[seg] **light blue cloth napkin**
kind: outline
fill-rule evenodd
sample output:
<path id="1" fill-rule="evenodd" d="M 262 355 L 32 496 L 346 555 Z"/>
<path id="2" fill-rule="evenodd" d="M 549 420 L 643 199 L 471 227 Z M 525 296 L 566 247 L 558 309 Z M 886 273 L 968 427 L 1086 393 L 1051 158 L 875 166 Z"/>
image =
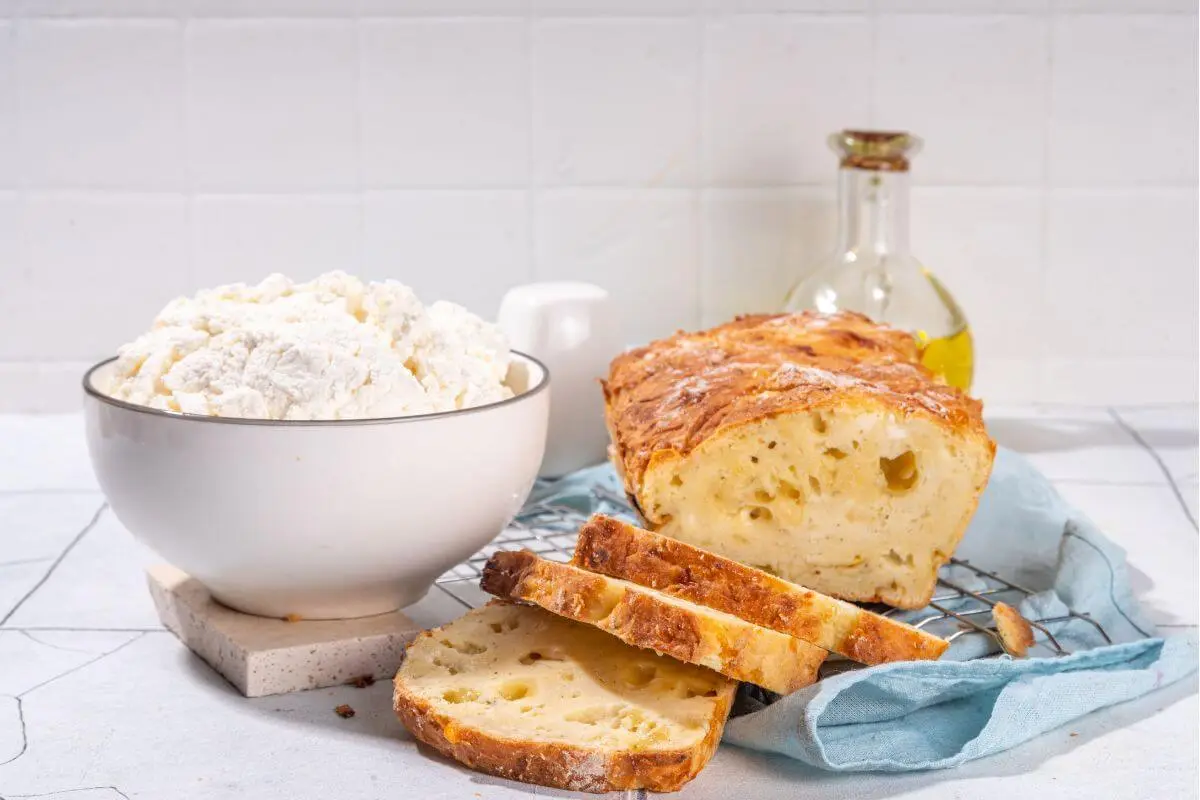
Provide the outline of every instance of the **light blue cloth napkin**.
<path id="1" fill-rule="evenodd" d="M 1065 503 L 1045 478 L 1018 454 L 1001 449 L 977 512 L 956 555 L 1038 592 L 1019 608 L 1028 619 L 1049 618 L 1065 612 L 1066 605 L 1099 621 L 1115 644 L 1108 645 L 1092 625 L 1079 620 L 1047 626 L 1071 656 L 1014 660 L 1006 656 L 965 661 L 980 656 L 988 644 L 983 636 L 962 636 L 940 661 L 895 663 L 843 673 L 728 721 L 724 740 L 745 747 L 784 754 L 831 771 L 907 771 L 950 767 L 1009 748 L 1098 709 L 1135 698 L 1184 678 L 1198 668 L 1196 636 L 1160 640 L 1132 596 L 1123 550 L 1104 537 L 1088 519 Z M 584 514 L 598 509 L 589 494 L 593 486 L 620 496 L 621 488 L 609 467 L 601 465 L 536 488 L 534 499 L 574 508 Z"/>

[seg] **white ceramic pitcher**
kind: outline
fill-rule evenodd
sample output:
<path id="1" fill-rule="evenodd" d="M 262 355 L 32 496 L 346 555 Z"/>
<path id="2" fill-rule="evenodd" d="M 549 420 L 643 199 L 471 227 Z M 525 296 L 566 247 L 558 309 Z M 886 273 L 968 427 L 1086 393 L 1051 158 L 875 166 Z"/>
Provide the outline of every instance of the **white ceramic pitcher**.
<path id="1" fill-rule="evenodd" d="M 543 477 L 559 477 L 580 468 L 600 463 L 605 459 L 608 438 L 604 423 L 603 397 L 599 379 L 607 375 L 609 363 L 622 349 L 615 311 L 607 291 L 595 285 L 576 282 L 543 282 L 519 286 L 509 290 L 502 300 L 497 322 L 508 337 L 512 348 L 537 358 L 549 368 L 551 379 L 550 419 L 546 450 L 539 475 Z"/>

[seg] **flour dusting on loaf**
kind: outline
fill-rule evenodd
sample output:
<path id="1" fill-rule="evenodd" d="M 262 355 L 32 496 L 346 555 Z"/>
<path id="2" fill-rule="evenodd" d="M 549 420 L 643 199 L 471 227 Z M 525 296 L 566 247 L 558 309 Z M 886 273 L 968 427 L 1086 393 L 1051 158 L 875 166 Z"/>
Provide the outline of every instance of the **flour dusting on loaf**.
<path id="1" fill-rule="evenodd" d="M 604 385 L 613 458 L 630 494 L 651 528 L 836 597 L 916 609 L 931 598 L 938 568 L 951 556 L 969 521 L 989 475 L 995 448 L 983 425 L 980 402 L 939 381 L 919 363 L 919 348 L 911 335 L 848 312 L 829 315 L 809 313 L 748 316 L 700 333 L 682 333 L 618 356 Z"/>

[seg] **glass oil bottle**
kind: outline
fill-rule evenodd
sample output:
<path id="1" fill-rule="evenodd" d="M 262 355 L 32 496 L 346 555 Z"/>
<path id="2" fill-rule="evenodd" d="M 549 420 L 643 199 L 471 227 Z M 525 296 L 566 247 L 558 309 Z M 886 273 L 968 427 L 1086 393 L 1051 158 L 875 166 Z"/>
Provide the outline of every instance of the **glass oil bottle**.
<path id="1" fill-rule="evenodd" d="M 839 184 L 839 225 L 836 252 L 807 272 L 807 276 L 791 290 L 785 302 L 785 310 L 858 311 L 880 322 L 913 332 L 922 346 L 922 362 L 945 382 L 968 391 L 974 370 L 974 346 L 967 320 L 949 291 L 909 251 L 909 159 L 919 151 L 921 140 L 907 133 L 847 130 L 830 136 L 830 146 L 840 155 Z"/>

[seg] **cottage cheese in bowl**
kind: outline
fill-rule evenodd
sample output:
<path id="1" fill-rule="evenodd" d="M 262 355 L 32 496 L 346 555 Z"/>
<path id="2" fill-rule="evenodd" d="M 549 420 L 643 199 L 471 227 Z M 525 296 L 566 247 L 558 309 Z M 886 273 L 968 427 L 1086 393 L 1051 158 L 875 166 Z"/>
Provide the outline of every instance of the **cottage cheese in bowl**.
<path id="1" fill-rule="evenodd" d="M 442 301 L 423 306 L 411 289 L 397 282 L 366 283 L 342 273 L 331 273 L 301 284 L 275 274 L 256 286 L 230 285 L 170 302 L 149 331 L 88 371 L 83 381 L 87 444 L 100 485 L 120 523 L 161 557 L 203 584 L 219 602 L 246 613 L 282 618 L 335 619 L 386 613 L 421 599 L 439 575 L 470 556 L 501 532 L 526 500 L 545 452 L 550 400 L 549 373 L 536 359 L 510 349 L 498 329 L 458 306 Z"/>
<path id="2" fill-rule="evenodd" d="M 490 404 L 514 395 L 504 382 L 511 363 L 507 341 L 498 328 L 459 306 L 445 301 L 423 305 L 411 288 L 395 281 L 366 283 L 342 272 L 331 272 L 304 284 L 275 273 L 256 285 L 234 284 L 175 299 L 163 309 L 148 332 L 122 347 L 104 392 L 116 399 L 160 410 L 210 416 L 279 420 L 333 420 L 386 418 L 456 410 Z"/>

